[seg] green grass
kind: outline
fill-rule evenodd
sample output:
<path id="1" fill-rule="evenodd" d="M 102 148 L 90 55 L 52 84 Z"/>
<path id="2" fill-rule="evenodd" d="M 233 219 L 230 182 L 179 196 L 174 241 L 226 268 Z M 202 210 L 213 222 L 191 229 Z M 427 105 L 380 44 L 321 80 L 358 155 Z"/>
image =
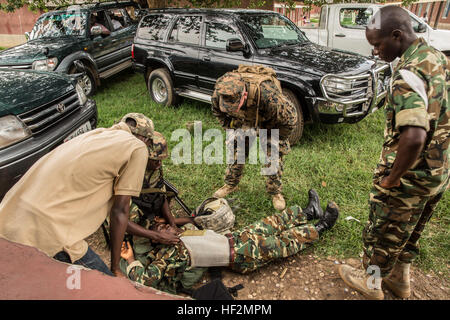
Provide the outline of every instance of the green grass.
<path id="1" fill-rule="evenodd" d="M 319 194 L 324 208 L 328 200 L 333 200 L 339 205 L 341 214 L 337 224 L 330 232 L 325 233 L 323 239 L 314 245 L 314 252 L 321 256 L 333 256 L 341 258 L 356 257 L 362 252 L 361 232 L 368 216 L 368 196 L 371 185 L 372 172 L 378 160 L 383 139 L 384 115 L 379 111 L 356 124 L 326 125 L 316 124 L 306 125 L 302 139 L 298 144 L 292 147 L 292 151 L 284 160 L 283 191 L 288 205 L 297 204 L 305 208 L 308 198 L 307 193 L 310 188 L 315 188 Z M 154 121 L 156 130 L 164 134 L 168 141 L 170 151 L 179 142 L 170 140 L 173 130 L 184 127 L 187 121 L 202 120 L 203 130 L 214 128 L 220 129 L 220 125 L 211 114 L 209 105 L 187 99 L 178 107 L 163 107 L 156 104 L 149 97 L 142 75 L 125 72 L 104 82 L 95 97 L 99 112 L 99 127 L 108 127 L 128 112 L 138 112 L 146 114 Z M 164 163 L 165 176 L 178 187 L 184 201 L 193 209 L 223 184 L 225 164 L 217 165 L 174 165 L 169 157 Z M 416 264 L 425 271 L 433 270 L 449 277 L 450 245 L 449 237 L 450 215 L 450 193 L 446 192 L 421 239 L 421 254 Z M 233 196 L 242 209 L 236 213 L 236 228 L 240 227 L 255 221 L 274 212 L 270 199 L 265 192 L 264 179 L 259 173 L 260 165 L 247 165 L 244 176 L 240 184 L 240 191 L 236 192 Z M 362 222 L 344 220 L 348 216 L 352 216 Z M 204 141 L 204 146 L 210 144 Z"/>

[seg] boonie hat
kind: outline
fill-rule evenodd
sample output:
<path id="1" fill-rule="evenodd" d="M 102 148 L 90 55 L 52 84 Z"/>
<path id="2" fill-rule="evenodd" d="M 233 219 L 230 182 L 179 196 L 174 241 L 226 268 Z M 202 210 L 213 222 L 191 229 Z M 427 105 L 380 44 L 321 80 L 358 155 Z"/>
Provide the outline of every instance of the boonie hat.
<path id="1" fill-rule="evenodd" d="M 140 135 L 145 137 L 152 138 L 154 133 L 154 125 L 152 120 L 144 115 L 140 113 L 127 113 L 120 121 L 126 123 L 127 118 L 128 119 L 132 119 L 136 121 L 136 127 L 128 126 L 129 127 L 131 132 L 136 135 Z"/>

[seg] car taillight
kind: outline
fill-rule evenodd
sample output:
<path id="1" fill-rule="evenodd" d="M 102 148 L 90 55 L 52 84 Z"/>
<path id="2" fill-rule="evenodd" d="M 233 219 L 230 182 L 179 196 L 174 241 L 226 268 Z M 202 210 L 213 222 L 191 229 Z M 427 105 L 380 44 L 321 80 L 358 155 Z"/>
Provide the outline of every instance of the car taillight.
<path id="1" fill-rule="evenodd" d="M 134 55 L 134 44 L 132 44 L 131 52 L 131 56 L 133 60 L 135 58 Z"/>

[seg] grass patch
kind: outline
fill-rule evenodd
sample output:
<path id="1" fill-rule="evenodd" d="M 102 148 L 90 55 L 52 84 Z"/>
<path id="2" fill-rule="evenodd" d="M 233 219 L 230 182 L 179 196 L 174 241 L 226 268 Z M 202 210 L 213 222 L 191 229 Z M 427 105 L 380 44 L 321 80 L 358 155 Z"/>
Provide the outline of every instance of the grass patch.
<path id="1" fill-rule="evenodd" d="M 331 231 L 324 234 L 323 239 L 314 246 L 315 253 L 324 256 L 336 256 L 341 258 L 356 257 L 362 252 L 361 233 L 368 216 L 368 196 L 371 186 L 372 173 L 379 158 L 383 139 L 384 115 L 380 110 L 357 124 L 326 125 L 318 124 L 306 125 L 303 137 L 284 161 L 283 190 L 288 206 L 297 204 L 304 208 L 307 203 L 307 193 L 310 188 L 315 188 L 319 194 L 324 208 L 328 200 L 333 200 L 339 205 L 341 214 L 337 224 Z M 171 141 L 172 132 L 176 129 L 185 127 L 186 122 L 195 120 L 202 121 L 203 130 L 213 128 L 222 129 L 211 113 L 210 105 L 185 99 L 179 107 L 162 107 L 156 104 L 150 99 L 142 75 L 129 72 L 122 73 L 104 82 L 95 97 L 99 112 L 99 127 L 109 127 L 127 112 L 138 112 L 146 114 L 154 121 L 155 129 L 165 135 L 171 151 L 180 141 Z M 223 184 L 225 164 L 205 165 L 207 164 L 174 165 L 169 157 L 164 163 L 165 176 L 177 186 L 184 201 L 193 209 Z M 450 193 L 447 192 L 439 204 L 421 239 L 421 254 L 417 261 L 417 265 L 426 271 L 433 270 L 449 277 L 449 267 Z M 240 190 L 233 195 L 241 209 L 236 215 L 236 229 L 273 213 L 271 200 L 265 192 L 264 179 L 259 173 L 260 165 L 247 165 L 244 176 L 240 184 Z M 343 220 L 348 216 L 353 216 L 361 222 Z M 204 142 L 205 147 L 210 142 Z"/>

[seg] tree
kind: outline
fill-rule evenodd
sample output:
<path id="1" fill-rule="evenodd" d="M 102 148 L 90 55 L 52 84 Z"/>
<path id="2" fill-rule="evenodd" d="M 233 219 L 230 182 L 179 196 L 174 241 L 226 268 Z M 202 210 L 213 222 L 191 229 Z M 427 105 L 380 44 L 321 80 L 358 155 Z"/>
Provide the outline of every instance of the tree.
<path id="1" fill-rule="evenodd" d="M 224 8 L 235 7 L 241 5 L 241 0 L 187 0 L 182 2 L 179 0 L 133 0 L 139 3 L 147 3 L 149 8 L 161 8 L 169 6 L 178 6 L 185 3 L 189 3 L 191 7 L 205 7 Z M 32 10 L 42 10 L 47 11 L 59 6 L 71 5 L 75 3 L 75 0 L 0 0 L 0 11 L 12 12 L 26 5 Z M 321 6 L 327 3 L 358 2 L 362 3 L 369 2 L 374 2 L 374 0 L 304 0 L 303 2 L 309 10 L 313 6 Z M 249 2 L 249 8 L 263 7 L 266 2 L 265 0 L 253 0 Z M 296 0 L 277 0 L 281 3 L 285 3 L 288 10 L 294 8 L 296 4 Z M 419 0 L 402 0 L 403 5 L 408 5 Z M 95 2 L 99 2 L 94 0 L 86 0 L 85 3 Z M 383 0 L 376 2 L 385 2 Z"/>

